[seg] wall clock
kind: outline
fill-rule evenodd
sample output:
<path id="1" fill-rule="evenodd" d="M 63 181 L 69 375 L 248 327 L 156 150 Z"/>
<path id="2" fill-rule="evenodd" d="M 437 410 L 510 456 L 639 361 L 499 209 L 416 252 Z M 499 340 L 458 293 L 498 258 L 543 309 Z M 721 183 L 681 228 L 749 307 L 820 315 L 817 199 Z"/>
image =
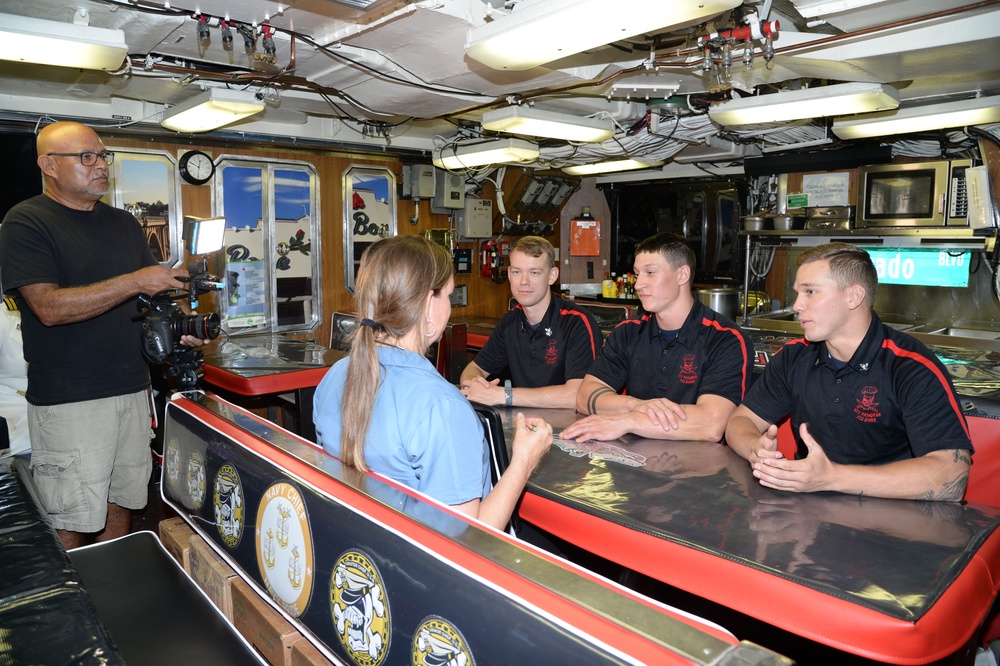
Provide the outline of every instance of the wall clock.
<path id="1" fill-rule="evenodd" d="M 215 165 L 211 157 L 207 153 L 195 150 L 186 152 L 181 156 L 178 165 L 180 175 L 186 182 L 197 185 L 201 185 L 207 183 L 213 176 L 215 172 Z"/>

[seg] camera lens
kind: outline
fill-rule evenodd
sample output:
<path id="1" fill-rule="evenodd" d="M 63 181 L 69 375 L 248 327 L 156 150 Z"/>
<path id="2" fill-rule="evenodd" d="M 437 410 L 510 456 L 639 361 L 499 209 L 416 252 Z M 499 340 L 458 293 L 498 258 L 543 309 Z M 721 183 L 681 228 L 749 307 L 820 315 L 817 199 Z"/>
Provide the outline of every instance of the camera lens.
<path id="1" fill-rule="evenodd" d="M 191 315 L 184 317 L 180 322 L 180 335 L 190 335 L 200 339 L 213 339 L 217 338 L 220 332 L 220 319 L 216 313 L 208 313 L 210 314 Z"/>

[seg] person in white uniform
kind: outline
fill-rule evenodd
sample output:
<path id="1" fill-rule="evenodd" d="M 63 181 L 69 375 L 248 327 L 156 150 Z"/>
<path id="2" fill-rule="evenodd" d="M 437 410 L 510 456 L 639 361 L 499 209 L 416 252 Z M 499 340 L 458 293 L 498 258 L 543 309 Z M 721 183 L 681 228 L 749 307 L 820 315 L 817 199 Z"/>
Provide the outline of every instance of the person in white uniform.
<path id="1" fill-rule="evenodd" d="M 30 443 L 27 422 L 27 403 L 25 397 L 27 385 L 27 365 L 23 355 L 21 332 L 21 317 L 13 298 L 5 298 L 0 309 L 0 416 L 6 420 L 10 450 L 12 454 L 30 453 Z"/>

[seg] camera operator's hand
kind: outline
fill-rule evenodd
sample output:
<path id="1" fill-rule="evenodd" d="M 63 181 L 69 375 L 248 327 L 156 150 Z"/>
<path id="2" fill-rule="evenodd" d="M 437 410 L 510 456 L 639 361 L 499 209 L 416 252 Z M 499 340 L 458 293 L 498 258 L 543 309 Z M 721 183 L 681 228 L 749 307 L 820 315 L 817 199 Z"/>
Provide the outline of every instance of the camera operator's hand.
<path id="1" fill-rule="evenodd" d="M 188 277 L 188 271 L 180 268 L 168 268 L 158 265 L 143 268 L 130 274 L 136 285 L 137 292 L 151 295 L 164 290 L 182 288 L 186 286 L 176 278 L 181 277 Z"/>
<path id="2" fill-rule="evenodd" d="M 209 344 L 212 339 L 200 339 L 194 336 L 188 335 L 182 335 L 179 340 L 182 345 L 193 348 Z"/>

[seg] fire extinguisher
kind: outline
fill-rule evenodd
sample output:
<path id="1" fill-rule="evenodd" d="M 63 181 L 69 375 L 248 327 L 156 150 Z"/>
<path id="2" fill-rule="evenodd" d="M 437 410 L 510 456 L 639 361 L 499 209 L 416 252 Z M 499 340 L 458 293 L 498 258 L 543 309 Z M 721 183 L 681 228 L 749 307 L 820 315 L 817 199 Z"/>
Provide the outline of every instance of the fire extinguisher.
<path id="1" fill-rule="evenodd" d="M 493 240 L 486 240 L 482 242 L 480 249 L 480 277 L 491 278 L 494 270 L 494 265 L 497 259 L 497 243 Z"/>

